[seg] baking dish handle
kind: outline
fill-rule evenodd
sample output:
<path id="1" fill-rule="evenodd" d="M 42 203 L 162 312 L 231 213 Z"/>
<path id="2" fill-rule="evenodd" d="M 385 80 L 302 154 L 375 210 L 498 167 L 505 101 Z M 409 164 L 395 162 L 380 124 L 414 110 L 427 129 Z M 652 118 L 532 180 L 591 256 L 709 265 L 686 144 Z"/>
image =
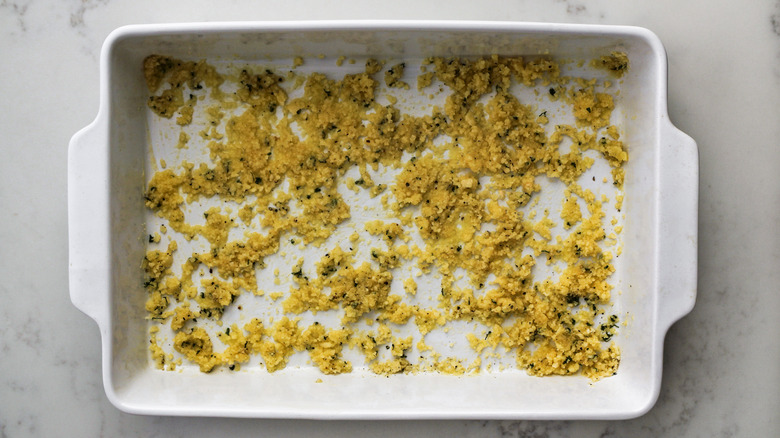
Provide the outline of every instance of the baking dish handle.
<path id="1" fill-rule="evenodd" d="M 658 320 L 662 329 L 666 330 L 675 322 L 690 312 L 695 304 L 697 289 L 698 194 L 699 172 L 698 149 L 694 140 L 689 136 L 678 129 L 668 120 L 661 126 L 659 164 L 662 173 L 667 177 L 661 179 L 659 197 L 659 242 L 658 249 L 659 285 Z"/>
<path id="2" fill-rule="evenodd" d="M 110 285 L 109 266 L 110 256 L 108 211 L 96 207 L 109 205 L 109 172 L 108 127 L 99 114 L 95 121 L 75 134 L 71 139 L 68 151 L 68 221 L 69 243 L 69 288 L 71 300 L 76 307 L 96 321 L 102 332 L 106 330 L 106 325 L 109 315 L 109 299 Z"/>

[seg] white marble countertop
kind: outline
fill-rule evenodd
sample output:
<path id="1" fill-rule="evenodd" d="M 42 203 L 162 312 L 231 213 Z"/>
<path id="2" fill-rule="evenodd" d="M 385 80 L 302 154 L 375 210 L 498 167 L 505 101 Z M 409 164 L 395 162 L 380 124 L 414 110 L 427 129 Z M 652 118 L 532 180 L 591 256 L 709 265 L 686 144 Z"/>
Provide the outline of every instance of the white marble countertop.
<path id="1" fill-rule="evenodd" d="M 301 0 L 293 7 L 281 2 L 233 2 L 125 0 L 1 0 L 0 5 L 0 94 L 3 104 L 0 120 L 0 279 L 0 436 L 305 436 L 531 436 L 535 437 L 780 436 L 780 218 L 780 56 L 780 2 L 773 0 L 747 2 L 675 1 L 494 0 L 434 2 L 399 0 L 390 2 Z M 131 416 L 117 411 L 106 399 L 101 380 L 99 334 L 95 324 L 72 306 L 68 297 L 66 163 L 69 137 L 95 117 L 98 105 L 98 56 L 103 39 L 117 26 L 134 23 L 234 20 L 356 19 L 360 18 L 509 20 L 639 25 L 658 33 L 669 55 L 669 113 L 674 123 L 699 142 L 701 173 L 698 303 L 691 314 L 673 326 L 666 338 L 663 383 L 659 401 L 651 412 L 635 420 L 615 422 L 530 422 L 468 421 L 355 422 L 275 421 Z"/>

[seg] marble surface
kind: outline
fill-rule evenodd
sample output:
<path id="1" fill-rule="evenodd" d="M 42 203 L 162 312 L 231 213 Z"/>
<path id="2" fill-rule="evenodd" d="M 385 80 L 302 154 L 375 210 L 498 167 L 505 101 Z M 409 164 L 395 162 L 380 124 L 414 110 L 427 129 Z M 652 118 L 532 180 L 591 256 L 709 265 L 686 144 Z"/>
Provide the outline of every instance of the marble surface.
<path id="1" fill-rule="evenodd" d="M 406 436 L 531 437 L 780 436 L 780 232 L 780 146 L 780 2 L 771 0 L 745 2 L 657 0 L 653 1 L 503 0 L 431 2 L 406 0 L 388 2 L 300 0 L 294 8 L 281 2 L 233 1 L 229 2 L 126 0 L 0 0 L 0 115 L 0 313 L 0 437 L 35 436 L 352 436 Z M 103 40 L 113 28 L 132 23 L 232 20 L 351 19 L 355 18 L 516 20 L 639 25 L 658 33 L 669 54 L 669 113 L 675 124 L 699 142 L 701 170 L 698 304 L 690 315 L 673 326 L 666 339 L 663 386 L 656 408 L 638 420 L 614 422 L 423 421 L 405 422 L 337 422 L 194 419 L 131 416 L 117 411 L 107 400 L 101 383 L 99 334 L 95 324 L 71 305 L 68 294 L 66 165 L 67 147 L 71 135 L 94 119 L 98 104 L 98 55 Z"/>

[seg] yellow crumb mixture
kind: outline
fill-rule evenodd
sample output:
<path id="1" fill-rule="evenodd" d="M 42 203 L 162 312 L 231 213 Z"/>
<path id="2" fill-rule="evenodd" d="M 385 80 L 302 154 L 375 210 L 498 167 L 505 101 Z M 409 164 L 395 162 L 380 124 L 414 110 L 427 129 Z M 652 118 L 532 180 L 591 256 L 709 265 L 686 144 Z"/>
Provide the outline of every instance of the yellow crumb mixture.
<path id="1" fill-rule="evenodd" d="M 626 54 L 622 52 L 613 52 L 608 55 L 606 55 L 592 61 L 592 65 L 595 67 L 604 69 L 609 71 L 618 78 L 623 76 L 628 71 L 629 65 L 629 60 Z"/>
<path id="2" fill-rule="evenodd" d="M 367 60 L 364 70 L 334 76 L 293 71 L 305 62 L 297 57 L 286 71 L 250 65 L 225 73 L 208 64 L 151 55 L 143 63 L 151 111 L 182 126 L 200 123 L 196 110 L 206 94 L 218 104 L 205 109 L 199 140 L 181 132 L 171 147 L 192 149 L 202 141 L 209 159 L 196 163 L 185 161 L 150 175 L 144 195 L 146 205 L 173 230 L 163 251 L 160 233 L 148 235 L 150 248 L 142 263 L 148 295 L 145 306 L 153 325 L 150 350 L 158 368 L 175 367 L 175 357 L 197 365 L 205 373 L 220 367 L 238 371 L 242 364 L 259 363 L 270 373 L 285 368 L 294 354 L 303 353 L 324 374 L 349 373 L 358 365 L 378 374 L 433 372 L 456 374 L 479 372 L 498 350 L 513 355 L 517 367 L 534 376 L 581 374 L 595 380 L 616 373 L 621 353 L 614 341 L 619 317 L 610 313 L 615 254 L 607 251 L 606 198 L 581 185 L 581 176 L 602 159 L 611 169 L 613 189 L 622 189 L 628 152 L 611 120 L 616 98 L 603 80 L 564 77 L 557 61 L 542 57 L 429 58 L 417 74 L 417 91 L 433 86 L 447 93 L 443 105 L 427 106 L 414 115 L 400 110 L 393 92 L 413 92 L 402 78 L 411 76 L 410 65 Z M 253 317 L 245 323 L 222 324 L 223 315 L 240 299 L 267 299 L 258 287 L 258 272 L 274 269 L 274 283 L 289 276 L 291 288 L 268 295 L 283 317 L 272 320 Z M 469 358 L 442 355 L 423 341 L 426 335 L 438 330 L 448 333 L 450 321 L 475 323 L 485 331 L 463 335 L 475 355 Z M 323 243 L 356 217 L 362 206 L 348 204 L 339 187 L 380 198 L 387 218 L 368 220 L 337 245 Z M 509 92 L 514 87 L 542 87 L 550 99 L 564 102 L 574 123 L 552 125 L 547 112 Z M 266 261 L 285 243 L 328 251 L 307 270 L 302 259 L 289 268 L 267 268 Z M 533 210 L 548 180 L 565 185 L 559 215 Z M 626 54 L 616 52 L 592 61 L 591 65 L 621 76 L 629 70 Z M 206 210 L 199 225 L 187 222 L 188 207 L 206 199 L 239 203 L 235 209 L 215 207 Z M 340 326 L 301 322 L 320 311 L 339 314 Z M 205 251 L 176 255 L 178 238 L 206 243 Z M 410 265 L 427 275 L 434 271 L 441 284 L 432 290 L 412 277 Z M 557 268 L 555 278 L 534 276 L 538 262 Z M 344 356 L 347 349 L 364 357 L 365 364 L 354 364 Z M 175 335 L 165 345 L 157 328 L 167 326 Z M 396 335 L 401 326 L 412 327 L 420 337 Z M 382 168 L 393 175 L 391 182 L 375 179 Z M 248 228 L 240 238 L 231 237 L 238 226 Z M 421 296 L 432 299 L 433 305 L 419 305 Z M 362 231 L 380 244 L 361 238 Z"/>

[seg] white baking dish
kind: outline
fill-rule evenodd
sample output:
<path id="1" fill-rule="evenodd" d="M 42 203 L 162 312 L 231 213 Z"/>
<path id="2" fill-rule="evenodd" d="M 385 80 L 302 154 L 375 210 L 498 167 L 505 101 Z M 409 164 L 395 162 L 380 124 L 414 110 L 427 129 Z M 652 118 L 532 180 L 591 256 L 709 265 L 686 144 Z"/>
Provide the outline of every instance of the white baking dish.
<path id="1" fill-rule="evenodd" d="M 94 122 L 73 136 L 69 149 L 69 253 L 70 293 L 73 304 L 97 322 L 102 336 L 104 385 L 110 401 L 123 411 L 144 414 L 336 419 L 465 418 L 496 419 L 616 419 L 640 416 L 654 405 L 661 385 L 663 339 L 670 325 L 693 309 L 696 292 L 698 161 L 696 142 L 673 126 L 667 116 L 667 69 L 665 52 L 657 36 L 645 29 L 630 27 L 519 23 L 406 21 L 400 22 L 218 23 L 128 26 L 111 33 L 104 45 L 101 58 L 100 110 Z M 255 61 L 317 55 L 420 59 L 429 56 L 524 55 L 547 54 L 558 57 L 588 60 L 613 50 L 625 50 L 631 61 L 631 73 L 623 79 L 617 108 L 631 153 L 625 186 L 623 253 L 618 275 L 621 293 L 613 298 L 623 314 L 632 315 L 617 339 L 623 353 L 618 375 L 592 383 L 582 376 L 531 378 L 524 371 L 512 370 L 459 377 L 426 373 L 385 377 L 357 371 L 347 375 L 323 376 L 313 367 L 290 367 L 272 375 L 261 369 L 203 374 L 190 367 L 178 372 L 157 371 L 148 357 L 148 334 L 140 265 L 145 249 L 147 211 L 142 196 L 147 176 L 150 135 L 145 101 L 148 96 L 140 66 L 144 57 L 155 52 L 188 59 Z"/>

